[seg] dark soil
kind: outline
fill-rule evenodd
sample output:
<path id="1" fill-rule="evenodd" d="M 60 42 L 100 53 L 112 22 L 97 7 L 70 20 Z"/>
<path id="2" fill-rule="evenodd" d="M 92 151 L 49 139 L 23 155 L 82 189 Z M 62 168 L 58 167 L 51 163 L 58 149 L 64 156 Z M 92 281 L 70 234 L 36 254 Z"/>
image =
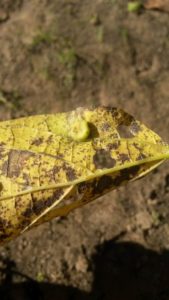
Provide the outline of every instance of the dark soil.
<path id="1" fill-rule="evenodd" d="M 128 13 L 126 0 L 0 0 L 0 116 L 2 120 L 35 114 L 52 113 L 71 110 L 78 106 L 105 105 L 121 107 L 161 135 L 165 141 L 169 141 L 169 16 L 168 12 L 142 10 L 136 13 Z M 0 300 L 26 300 L 30 299 L 57 300 L 95 299 L 116 300 L 169 300 L 169 177 L 168 164 L 166 163 L 143 179 L 109 194 L 88 205 L 73 212 L 66 218 L 56 219 L 25 234 L 0 249 Z"/>

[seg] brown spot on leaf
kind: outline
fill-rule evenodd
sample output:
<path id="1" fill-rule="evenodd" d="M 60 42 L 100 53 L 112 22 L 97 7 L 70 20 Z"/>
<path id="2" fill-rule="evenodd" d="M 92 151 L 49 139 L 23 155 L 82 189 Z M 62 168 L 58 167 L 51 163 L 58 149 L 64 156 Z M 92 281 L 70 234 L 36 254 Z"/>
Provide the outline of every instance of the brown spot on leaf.
<path id="1" fill-rule="evenodd" d="M 101 150 L 97 150 L 93 158 L 93 160 L 94 164 L 97 169 L 112 168 L 116 165 L 116 160 L 112 158 L 109 152 L 104 149 L 99 149 Z"/>
<path id="2" fill-rule="evenodd" d="M 0 218 L 0 231 L 4 231 L 6 226 L 6 220 L 2 218 Z"/>
<path id="3" fill-rule="evenodd" d="M 125 125 L 119 125 L 117 128 L 118 131 L 121 138 L 132 138 L 133 136 L 132 132 L 130 131 L 130 127 Z"/>
<path id="4" fill-rule="evenodd" d="M 121 125 L 130 126 L 131 124 L 134 120 L 133 116 L 121 110 L 120 109 L 121 117 L 119 121 L 120 126 Z"/>
<path id="5" fill-rule="evenodd" d="M 137 143 L 133 143 L 134 146 L 137 150 L 142 151 L 142 149 Z"/>
<path id="6" fill-rule="evenodd" d="M 18 210 L 22 207 L 22 196 L 16 196 L 15 199 L 15 209 Z"/>
<path id="7" fill-rule="evenodd" d="M 7 220 L 1 217 L 0 218 L 0 230 L 1 232 L 5 232 L 8 227 L 8 230 L 11 226 L 11 225 L 10 221 Z"/>
<path id="8" fill-rule="evenodd" d="M 76 179 L 77 177 L 76 172 L 72 167 L 65 163 L 63 165 L 63 169 L 66 173 L 67 179 L 70 181 L 72 181 Z"/>
<path id="9" fill-rule="evenodd" d="M 110 113 L 111 113 L 111 114 L 113 118 L 117 118 L 117 117 L 119 114 L 119 112 L 117 108 L 113 107 L 103 107 L 104 110 Z"/>
<path id="10" fill-rule="evenodd" d="M 64 155 L 60 153 L 59 152 L 56 156 L 56 159 L 60 160 L 64 160 Z"/>
<path id="11" fill-rule="evenodd" d="M 141 160 L 145 159 L 147 156 L 145 154 L 141 153 L 140 152 L 136 160 L 138 161 Z"/>
<path id="12" fill-rule="evenodd" d="M 121 163 L 123 163 L 127 161 L 130 161 L 130 157 L 126 154 L 124 153 L 120 153 L 119 155 L 119 159 Z"/>
<path id="13" fill-rule="evenodd" d="M 139 150 L 139 154 L 136 160 L 141 160 L 146 158 L 147 157 L 143 152 L 142 154 L 143 149 L 136 143 L 133 144 L 136 149 Z"/>
<path id="14" fill-rule="evenodd" d="M 112 177 L 112 186 L 117 187 L 124 184 L 125 183 L 130 180 L 135 176 L 137 175 L 140 168 L 139 166 L 133 166 L 135 167 L 131 167 L 127 169 L 125 169 L 118 171 L 118 172 L 115 177 Z"/>
<path id="15" fill-rule="evenodd" d="M 102 126 L 102 130 L 106 132 L 107 131 L 110 129 L 110 124 L 108 123 L 104 123 Z"/>
<path id="16" fill-rule="evenodd" d="M 22 230 L 26 228 L 28 225 L 29 227 L 30 221 L 29 219 L 23 219 L 18 225 L 17 227 Z"/>
<path id="17" fill-rule="evenodd" d="M 84 181 L 86 182 L 82 182 L 78 184 L 78 190 L 79 194 L 84 194 L 86 190 L 87 192 L 88 188 L 89 190 L 91 186 L 91 182 L 89 181 Z"/>
<path id="18" fill-rule="evenodd" d="M 135 135 L 140 131 L 141 131 L 141 129 L 140 124 L 139 124 L 135 121 L 133 122 L 132 123 L 130 127 L 131 132 Z"/>
<path id="19" fill-rule="evenodd" d="M 53 195 L 48 197 L 48 198 L 40 200 L 33 196 L 32 199 L 33 197 L 33 211 L 36 215 L 40 215 L 47 207 L 49 207 L 57 200 L 63 195 L 64 191 L 61 189 L 57 189 L 54 193 L 53 191 Z M 42 197 L 43 199 L 43 196 Z"/>
<path id="20" fill-rule="evenodd" d="M 133 177 L 137 175 L 138 171 L 140 170 L 140 166 L 135 166 L 125 169 L 121 170 L 120 173 L 120 178 L 124 181 L 132 179 Z"/>
<path id="21" fill-rule="evenodd" d="M 42 144 L 43 142 L 43 138 L 40 138 L 33 140 L 31 144 L 32 145 L 38 146 Z"/>
<path id="22" fill-rule="evenodd" d="M 112 178 L 110 177 L 112 176 L 103 175 L 105 176 L 100 177 L 100 179 L 94 184 L 93 193 L 94 195 L 97 194 L 95 195 L 99 194 L 101 195 L 105 191 L 112 188 L 114 184 L 114 182 Z"/>
<path id="23" fill-rule="evenodd" d="M 115 140 L 118 139 L 119 139 L 119 134 L 118 133 L 114 133 L 109 136 L 109 137 Z"/>
<path id="24" fill-rule="evenodd" d="M 24 216 L 26 218 L 30 218 L 33 213 L 33 211 L 31 207 L 29 205 L 29 208 L 28 206 L 24 212 L 22 212 L 22 216 Z"/>
<path id="25" fill-rule="evenodd" d="M 57 189 L 51 197 L 47 198 L 46 203 L 47 207 L 49 207 L 57 200 L 62 196 L 64 192 L 63 189 Z"/>
<path id="26" fill-rule="evenodd" d="M 0 231 L 0 241 L 4 241 L 3 242 L 8 239 L 9 239 L 9 238 L 11 235 L 12 234 L 2 233 Z"/>
<path id="27" fill-rule="evenodd" d="M 59 173 L 60 169 L 60 167 L 56 166 L 54 166 L 53 169 L 53 175 L 55 178 L 55 175 Z"/>
<path id="28" fill-rule="evenodd" d="M 53 136 L 51 134 L 47 140 L 47 144 L 50 144 L 52 142 L 53 138 Z"/>
<path id="29" fill-rule="evenodd" d="M 70 167 L 67 167 L 66 170 L 66 175 L 68 179 L 68 180 L 72 181 L 76 179 L 77 177 L 76 178 L 76 174 L 75 170 Z"/>
<path id="30" fill-rule="evenodd" d="M 88 139 L 92 139 L 98 137 L 99 137 L 99 133 L 97 127 L 92 123 L 88 122 L 89 132 L 90 132 L 88 138 Z"/>
<path id="31" fill-rule="evenodd" d="M 4 163 L 3 163 L 1 168 L 2 174 L 2 175 L 7 176 L 7 175 L 8 161 L 4 161 Z"/>
<path id="32" fill-rule="evenodd" d="M 45 200 L 38 200 L 35 198 L 33 202 L 33 209 L 34 213 L 38 216 L 39 215 L 43 212 L 46 207 L 45 202 Z"/>
<path id="33" fill-rule="evenodd" d="M 1 147 L 0 148 L 0 159 L 2 159 L 6 156 L 6 152 L 5 148 Z"/>
<path id="34" fill-rule="evenodd" d="M 8 155 L 8 160 L 7 177 L 13 178 L 11 177 L 18 177 L 20 173 L 21 170 L 20 169 L 19 163 L 20 151 L 16 150 L 11 150 Z"/>
<path id="35" fill-rule="evenodd" d="M 116 141 L 112 143 L 109 143 L 107 146 L 108 150 L 111 150 L 109 151 L 113 150 L 117 150 L 118 149 L 120 145 L 120 141 Z"/>
<path id="36" fill-rule="evenodd" d="M 23 178 L 25 181 L 25 186 L 31 185 L 30 184 L 30 178 L 29 174 L 25 173 L 23 173 Z"/>
<path id="37" fill-rule="evenodd" d="M 3 185 L 4 184 L 0 183 L 0 193 L 3 189 Z"/>
<path id="38" fill-rule="evenodd" d="M 27 151 L 11 150 L 9 153 L 8 161 L 7 176 L 8 177 L 12 178 L 13 177 L 18 177 L 20 173 L 23 169 L 24 164 L 26 160 L 30 158 L 30 157 L 35 155 L 34 153 Z"/>

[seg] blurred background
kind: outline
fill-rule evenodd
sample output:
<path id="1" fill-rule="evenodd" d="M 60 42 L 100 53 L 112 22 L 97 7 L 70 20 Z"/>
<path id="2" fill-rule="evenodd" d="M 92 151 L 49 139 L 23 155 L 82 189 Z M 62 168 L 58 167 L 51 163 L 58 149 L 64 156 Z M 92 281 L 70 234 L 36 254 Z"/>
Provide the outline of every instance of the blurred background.
<path id="1" fill-rule="evenodd" d="M 123 108 L 158 133 L 164 140 L 169 141 L 169 0 L 132 1 L 116 0 L 0 0 L 0 119 L 3 120 L 36 114 L 56 113 L 62 111 L 68 111 L 80 106 L 103 105 Z M 166 163 L 143 179 L 109 194 L 88 205 L 73 212 L 67 217 L 51 221 L 23 235 L 0 249 L 0 299 L 7 300 L 56 300 L 96 299 L 101 300 L 169 300 L 169 165 Z"/>

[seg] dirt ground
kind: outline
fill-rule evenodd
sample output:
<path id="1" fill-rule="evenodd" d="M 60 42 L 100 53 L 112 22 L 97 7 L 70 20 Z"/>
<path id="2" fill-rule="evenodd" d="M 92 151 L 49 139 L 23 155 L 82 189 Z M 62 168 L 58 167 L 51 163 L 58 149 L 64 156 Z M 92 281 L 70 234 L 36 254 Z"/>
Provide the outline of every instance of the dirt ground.
<path id="1" fill-rule="evenodd" d="M 127 0 L 0 0 L 0 116 L 2 120 L 35 114 L 52 113 L 71 110 L 78 106 L 107 105 L 121 107 L 161 135 L 169 143 L 169 13 L 162 11 L 142 10 L 138 13 L 127 12 Z M 169 164 L 166 163 L 143 179 L 109 194 L 88 205 L 73 212 L 67 217 L 51 221 L 23 235 L 0 249 L 0 299 L 5 300 L 84 300 L 94 299 L 117 300 L 169 300 Z"/>

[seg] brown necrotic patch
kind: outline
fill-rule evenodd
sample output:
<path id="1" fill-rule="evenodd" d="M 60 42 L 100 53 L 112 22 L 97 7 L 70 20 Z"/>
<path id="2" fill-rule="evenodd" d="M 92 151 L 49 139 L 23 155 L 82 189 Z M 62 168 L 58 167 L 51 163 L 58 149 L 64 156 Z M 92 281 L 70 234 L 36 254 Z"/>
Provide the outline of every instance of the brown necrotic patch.
<path id="1" fill-rule="evenodd" d="M 1 169 L 2 175 L 7 176 L 8 162 L 9 161 L 4 161 L 1 167 Z"/>
<path id="2" fill-rule="evenodd" d="M 41 199 L 43 200 L 41 200 L 34 198 L 33 207 L 33 212 L 36 213 L 34 214 L 38 216 L 39 215 L 47 208 L 47 206 L 45 202 L 45 200 Z"/>
<path id="3" fill-rule="evenodd" d="M 8 158 L 7 175 L 7 177 L 11 177 L 10 178 L 14 177 L 18 177 L 22 171 L 24 166 L 25 161 L 31 157 L 32 156 L 34 156 L 34 153 L 27 151 L 11 150 L 8 155 L 9 155 Z"/>
<path id="4" fill-rule="evenodd" d="M 18 218 L 19 219 L 23 219 L 23 217 L 27 219 L 31 217 L 31 215 L 33 215 L 32 203 L 29 199 L 26 204 L 23 198 L 25 196 L 17 196 L 15 199 L 15 208 L 17 212 Z"/>
<path id="5" fill-rule="evenodd" d="M 6 230 L 8 224 L 7 220 L 2 218 L 1 216 L 0 218 L 0 231 L 2 232 Z"/>
<path id="6" fill-rule="evenodd" d="M 4 188 L 2 183 L 0 181 L 0 193 L 3 189 Z"/>
<path id="7" fill-rule="evenodd" d="M 118 156 L 119 159 L 122 164 L 126 162 L 126 161 L 130 161 L 130 157 L 126 154 L 124 153 L 120 153 Z"/>
<path id="8" fill-rule="evenodd" d="M 64 163 L 63 165 L 63 169 L 66 173 L 66 178 L 67 176 L 68 181 L 72 181 L 76 179 L 77 179 L 76 171 L 70 166 L 68 164 Z"/>
<path id="9" fill-rule="evenodd" d="M 46 142 L 47 144 L 51 144 L 53 140 L 53 136 L 51 135 L 50 135 L 47 140 Z"/>
<path id="10" fill-rule="evenodd" d="M 44 140 L 42 139 L 44 138 L 36 138 L 38 139 L 33 140 L 31 144 L 32 145 L 38 146 L 42 144 Z"/>
<path id="11" fill-rule="evenodd" d="M 135 166 L 128 169 L 126 169 L 119 171 L 115 174 L 111 176 L 112 175 L 105 175 L 101 177 L 97 180 L 93 181 L 92 186 L 92 190 L 93 196 L 96 195 L 101 195 L 105 193 L 106 191 L 111 190 L 124 184 L 138 174 L 140 168 L 139 166 Z"/>
<path id="12" fill-rule="evenodd" d="M 86 182 L 82 182 L 78 184 L 78 193 L 81 194 L 85 194 L 85 192 L 91 188 L 91 181 L 84 181 Z"/>
<path id="13" fill-rule="evenodd" d="M 25 209 L 26 210 L 22 212 L 22 216 L 26 218 L 30 218 L 32 216 L 33 212 L 32 208 L 33 207 L 29 206 Z"/>
<path id="14" fill-rule="evenodd" d="M 91 139 L 99 137 L 99 133 L 97 128 L 93 123 L 89 122 L 88 121 L 89 133 L 90 131 L 88 138 L 88 140 Z"/>
<path id="15" fill-rule="evenodd" d="M 147 156 L 145 154 L 141 153 L 140 153 L 137 158 L 136 160 L 139 161 L 147 158 Z"/>
<path id="16" fill-rule="evenodd" d="M 0 160 L 4 158 L 6 155 L 6 149 L 2 147 L 0 147 Z"/>
<path id="17" fill-rule="evenodd" d="M 109 139 L 116 140 L 120 139 L 119 138 L 119 136 L 118 132 L 113 132 L 115 133 L 111 133 L 109 136 Z"/>
<path id="18" fill-rule="evenodd" d="M 133 121 L 130 127 L 131 132 L 135 135 L 140 131 L 142 130 L 140 125 L 137 121 Z"/>
<path id="19" fill-rule="evenodd" d="M 125 169 L 121 170 L 120 173 L 119 177 L 116 179 L 119 180 L 120 184 L 122 184 L 120 183 L 124 181 L 128 181 L 130 180 L 137 175 L 140 169 L 140 166 L 135 166 Z M 118 184 L 119 186 L 119 183 Z"/>
<path id="20" fill-rule="evenodd" d="M 109 123 L 107 122 L 105 122 L 102 126 L 102 131 L 103 131 L 107 132 L 111 127 Z"/>
<path id="21" fill-rule="evenodd" d="M 36 215 L 38 216 L 40 214 L 46 209 L 47 205 L 46 205 L 44 200 L 43 199 L 41 200 L 35 198 L 33 204 L 33 210 L 35 214 Z"/>
<path id="22" fill-rule="evenodd" d="M 125 125 L 122 125 L 122 124 L 118 126 L 117 129 L 118 132 L 121 138 L 132 138 L 133 137 L 133 133 L 131 131 L 129 126 Z"/>
<path id="23" fill-rule="evenodd" d="M 120 114 L 119 125 L 121 125 L 130 126 L 133 121 L 134 121 L 134 117 L 131 115 L 121 110 L 120 109 Z"/>
<path id="24" fill-rule="evenodd" d="M 55 175 L 59 173 L 61 168 L 62 167 L 56 166 L 54 166 L 52 170 L 53 176 L 55 179 Z"/>
<path id="25" fill-rule="evenodd" d="M 25 219 L 27 218 L 23 219 L 22 219 L 20 223 L 18 224 L 17 229 L 22 230 L 23 230 L 30 225 L 30 221 L 31 223 L 30 219 Z"/>
<path id="26" fill-rule="evenodd" d="M 120 141 L 118 140 L 112 143 L 109 143 L 107 146 L 107 148 L 109 151 L 113 150 L 117 150 L 118 149 L 120 145 Z"/>
<path id="27" fill-rule="evenodd" d="M 117 108 L 113 107 L 108 107 L 104 106 L 100 108 L 105 112 L 107 112 L 111 114 L 113 118 L 117 118 L 119 115 L 119 110 Z"/>
<path id="28" fill-rule="evenodd" d="M 18 177 L 20 173 L 21 170 L 20 169 L 19 163 L 20 151 L 15 150 L 11 150 L 9 153 L 8 158 L 7 175 L 7 177 L 11 178 L 14 177 Z"/>
<path id="29" fill-rule="evenodd" d="M 102 195 L 106 190 L 110 190 L 114 185 L 114 181 L 112 177 L 107 175 L 103 175 L 105 176 L 100 177 L 98 181 L 93 182 L 93 195 Z"/>
<path id="30" fill-rule="evenodd" d="M 4 242 L 5 241 L 10 240 L 12 234 L 10 233 L 4 233 L 0 232 L 0 244 Z"/>
<path id="31" fill-rule="evenodd" d="M 142 147 L 140 147 L 137 143 L 133 143 L 134 146 L 137 150 L 142 151 Z"/>
<path id="32" fill-rule="evenodd" d="M 119 110 L 119 117 L 117 119 L 118 123 L 117 130 L 122 138 L 132 138 L 134 134 L 131 129 L 131 124 L 132 124 L 134 120 L 133 116 L 132 116 L 129 114 L 121 110 Z"/>
<path id="33" fill-rule="evenodd" d="M 112 158 L 109 152 L 104 149 L 99 149 L 101 150 L 97 150 L 93 158 L 93 160 L 94 164 L 97 169 L 112 168 L 116 165 L 116 160 Z"/>
<path id="34" fill-rule="evenodd" d="M 25 186 L 29 186 L 30 184 L 31 179 L 30 178 L 29 174 L 25 173 L 23 173 L 24 185 Z"/>
<path id="35" fill-rule="evenodd" d="M 54 191 L 52 195 L 46 198 L 44 194 L 44 199 L 43 196 L 43 192 L 41 196 L 42 199 L 36 198 L 36 197 L 34 194 L 32 197 L 33 203 L 33 207 L 32 209 L 34 213 L 38 216 L 39 215 L 47 208 L 48 208 L 63 195 L 64 192 L 63 189 L 58 189 Z"/>
<path id="36" fill-rule="evenodd" d="M 133 144 L 136 149 L 140 151 L 139 152 L 137 159 L 136 158 L 137 161 L 147 158 L 147 157 L 143 152 L 142 154 L 143 148 L 136 143 L 135 143 Z"/>
<path id="37" fill-rule="evenodd" d="M 124 184 L 128 181 L 129 181 L 135 177 L 138 173 L 140 169 L 140 167 L 139 166 L 135 166 L 127 169 L 124 169 L 119 171 L 115 174 L 111 176 L 110 175 L 108 176 L 104 175 L 106 176 L 101 177 L 100 182 L 98 182 L 97 189 L 99 185 L 100 183 L 101 189 L 101 190 L 103 189 L 102 187 L 105 187 L 105 189 L 109 189 L 118 187 Z"/>

